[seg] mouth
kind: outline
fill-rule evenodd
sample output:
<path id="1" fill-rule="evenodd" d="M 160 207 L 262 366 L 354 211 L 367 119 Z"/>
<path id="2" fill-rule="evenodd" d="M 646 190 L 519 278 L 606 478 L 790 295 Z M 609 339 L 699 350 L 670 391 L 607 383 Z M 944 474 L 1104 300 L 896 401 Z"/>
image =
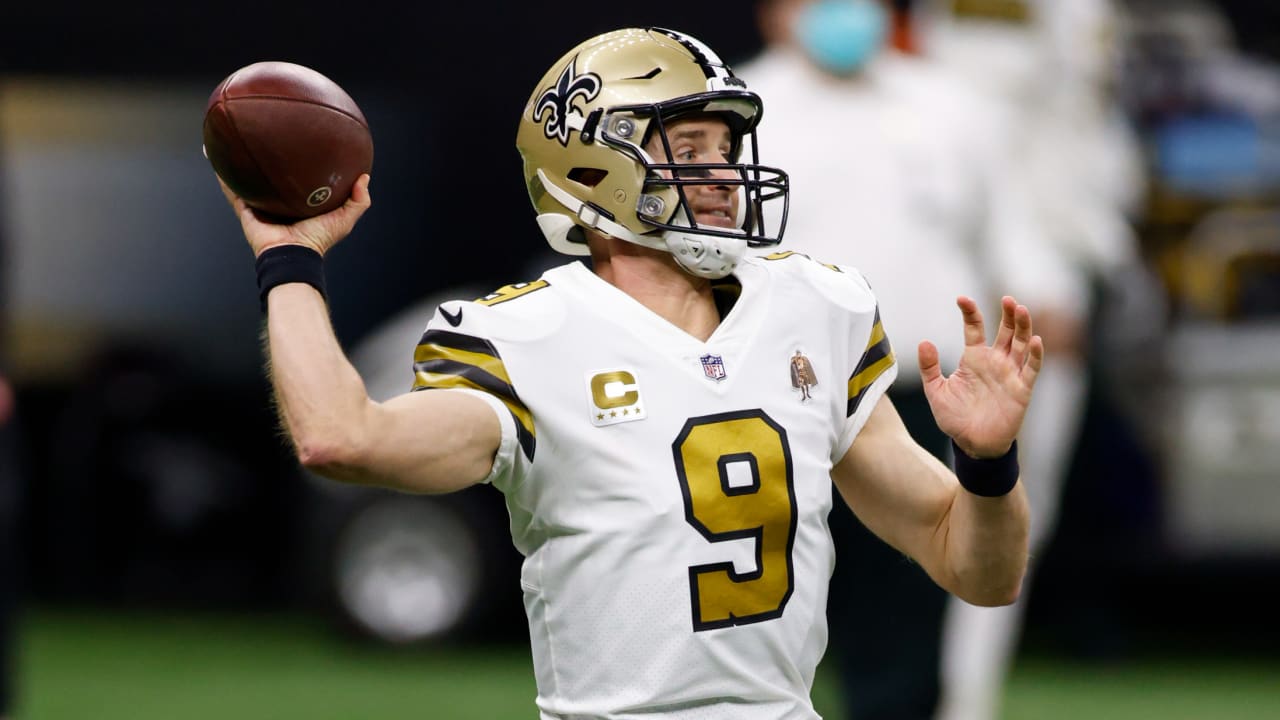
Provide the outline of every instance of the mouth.
<path id="1" fill-rule="evenodd" d="M 694 214 L 696 222 L 700 225 L 704 225 L 731 228 L 736 226 L 735 218 L 731 206 L 723 206 L 721 207 L 707 207 L 696 209 Z"/>

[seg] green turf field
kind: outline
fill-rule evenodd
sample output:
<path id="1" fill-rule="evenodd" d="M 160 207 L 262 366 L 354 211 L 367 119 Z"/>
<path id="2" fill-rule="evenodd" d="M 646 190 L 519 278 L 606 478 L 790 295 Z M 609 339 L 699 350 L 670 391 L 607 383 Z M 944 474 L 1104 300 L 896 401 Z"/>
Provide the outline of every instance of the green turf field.
<path id="1" fill-rule="evenodd" d="M 318 720 L 497 720 L 534 718 L 534 688 L 527 651 L 521 646 L 490 648 L 459 647 L 407 651 L 339 641 L 323 624 L 299 616 L 202 614 L 171 615 L 41 610 L 27 613 L 20 645 L 20 708 L 13 720 L 232 720 L 266 718 Z M 1095 666 L 1034 657 L 1020 661 L 1009 688 L 1004 718 L 1046 720 L 1274 720 L 1280 717 L 1280 661 L 1242 661 L 1166 658 Z M 829 676 L 821 672 L 813 694 L 820 711 L 828 718 L 842 718 Z"/>

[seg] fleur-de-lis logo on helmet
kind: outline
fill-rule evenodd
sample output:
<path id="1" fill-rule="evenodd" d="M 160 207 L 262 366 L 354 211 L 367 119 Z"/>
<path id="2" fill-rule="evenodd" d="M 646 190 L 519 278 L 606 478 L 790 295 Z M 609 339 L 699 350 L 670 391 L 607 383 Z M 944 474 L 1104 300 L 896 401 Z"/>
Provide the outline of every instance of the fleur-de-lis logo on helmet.
<path id="1" fill-rule="evenodd" d="M 599 93 L 602 87 L 600 77 L 592 73 L 576 75 L 576 55 L 566 66 L 554 86 L 544 90 L 535 103 L 532 115 L 535 122 L 542 123 L 546 117 L 544 132 L 547 138 L 557 139 L 562 145 L 567 147 L 570 129 L 567 121 L 570 115 L 576 114 L 580 117 L 585 117 L 574 105 L 575 98 L 581 96 L 584 102 L 591 102 Z"/>

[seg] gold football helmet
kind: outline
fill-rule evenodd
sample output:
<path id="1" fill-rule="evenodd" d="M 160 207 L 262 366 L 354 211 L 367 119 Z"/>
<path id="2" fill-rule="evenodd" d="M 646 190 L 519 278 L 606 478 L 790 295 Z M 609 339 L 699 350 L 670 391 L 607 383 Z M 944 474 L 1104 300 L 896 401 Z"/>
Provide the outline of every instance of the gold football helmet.
<path id="1" fill-rule="evenodd" d="M 542 230 L 552 248 L 569 255 L 588 255 L 585 228 L 647 247 L 669 251 L 683 268 L 700 277 L 717 278 L 730 274 L 748 248 L 778 244 L 783 234 L 789 198 L 788 177 L 783 171 L 758 165 L 758 148 L 754 131 L 762 113 L 762 101 L 704 44 L 688 35 L 660 28 L 629 28 L 599 35 L 576 46 L 555 63 L 538 84 L 523 111 L 516 142 L 523 159 L 526 184 Z M 671 121 L 690 114 L 719 116 L 727 122 L 732 136 L 731 153 L 726 163 L 689 165 L 675 163 L 665 129 Z M 736 227 L 701 225 L 695 220 L 684 188 L 696 185 L 729 186 L 738 192 Z M 659 132 L 666 157 L 652 158 L 644 147 Z M 774 201 L 778 214 L 766 223 L 765 202 Z M 738 159 L 749 143 L 750 163 Z"/>

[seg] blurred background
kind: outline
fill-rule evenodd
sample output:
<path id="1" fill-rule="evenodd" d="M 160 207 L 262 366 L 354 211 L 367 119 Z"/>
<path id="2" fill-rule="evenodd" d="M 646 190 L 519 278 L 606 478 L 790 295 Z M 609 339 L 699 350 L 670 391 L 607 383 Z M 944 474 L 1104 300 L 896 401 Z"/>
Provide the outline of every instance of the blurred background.
<path id="1" fill-rule="evenodd" d="M 300 717 L 532 718 L 534 693 L 517 575 L 500 496 L 484 486 L 443 498 L 419 498 L 341 487 L 303 474 L 279 439 L 263 376 L 252 260 L 201 152 L 201 124 L 209 92 L 232 70 L 262 59 L 311 65 L 343 85 L 362 107 L 374 133 L 373 209 L 327 264 L 335 329 L 377 396 L 408 389 L 413 344 L 437 302 L 536 277 L 551 261 L 527 204 L 514 141 L 518 113 L 546 66 L 583 38 L 615 27 L 653 24 L 688 31 L 718 50 L 732 66 L 763 46 L 748 3 L 684 3 L 642 8 L 582 2 L 419 4 L 315 0 L 230 9 L 162 3 L 22 3 L 5 9 L 0 29 L 0 354 L 11 394 L 0 489 L 5 601 L 14 603 L 8 683 L 12 718 Z M 1089 357 L 1095 376 L 1055 535 L 1041 562 L 1005 710 L 1008 717 L 1280 718 L 1280 295 L 1280 6 L 1270 0 L 1125 1 L 1116 102 L 1140 142 L 1145 183 L 1133 220 L 1141 260 L 1099 286 Z M 829 718 L 842 715 L 822 673 L 814 695 Z"/>

